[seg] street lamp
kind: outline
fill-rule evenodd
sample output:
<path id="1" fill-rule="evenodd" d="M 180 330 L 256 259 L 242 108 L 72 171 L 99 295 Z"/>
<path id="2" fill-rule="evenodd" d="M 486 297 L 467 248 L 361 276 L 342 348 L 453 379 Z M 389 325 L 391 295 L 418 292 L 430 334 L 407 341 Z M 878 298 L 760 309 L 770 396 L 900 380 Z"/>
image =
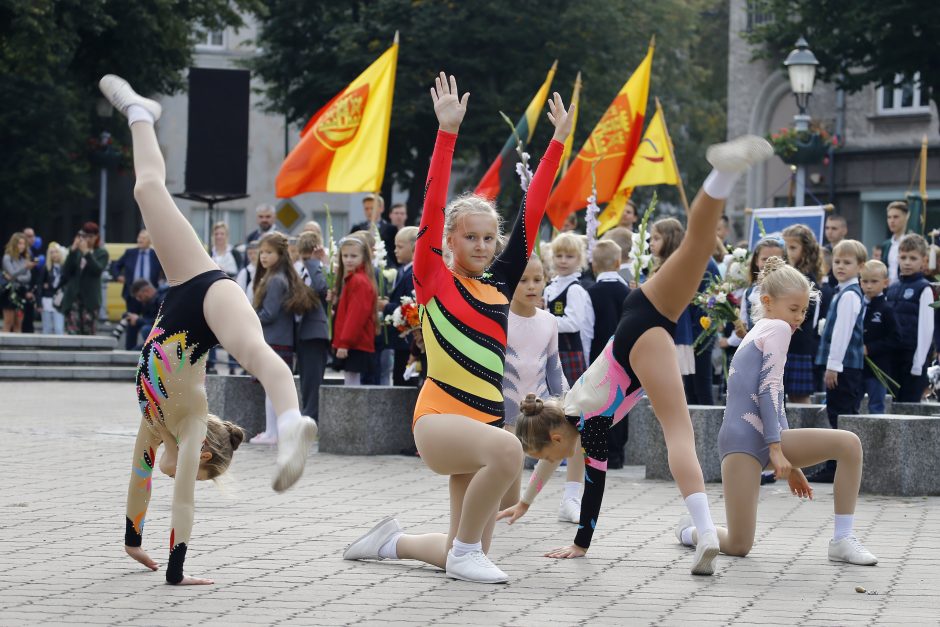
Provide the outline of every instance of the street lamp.
<path id="1" fill-rule="evenodd" d="M 817 59 L 810 49 L 805 39 L 801 36 L 796 43 L 796 48 L 789 53 L 784 63 L 789 75 L 790 85 L 795 97 L 798 110 L 798 114 L 794 116 L 794 130 L 799 131 L 808 131 L 810 119 L 806 112 L 809 99 L 812 94 L 815 79 L 816 67 L 819 63 Z M 796 206 L 803 206 L 805 194 L 805 166 L 799 165 L 797 169 L 797 175 L 795 197 Z"/>
<path id="2" fill-rule="evenodd" d="M 106 161 L 102 160 L 100 171 L 99 223 L 100 238 L 102 242 L 106 242 L 106 218 L 108 174 Z M 99 98 L 96 104 L 96 114 L 103 120 L 111 117 L 113 108 L 107 100 L 103 98 Z M 100 145 L 102 150 L 108 150 L 110 142 L 110 133 L 103 131 L 100 137 Z"/>

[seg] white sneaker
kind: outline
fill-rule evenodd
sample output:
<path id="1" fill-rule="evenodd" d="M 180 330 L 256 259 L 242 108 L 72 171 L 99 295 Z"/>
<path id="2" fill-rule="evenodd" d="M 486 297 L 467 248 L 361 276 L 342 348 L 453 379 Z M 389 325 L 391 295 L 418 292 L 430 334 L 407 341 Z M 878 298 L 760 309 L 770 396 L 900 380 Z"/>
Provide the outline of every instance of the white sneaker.
<path id="1" fill-rule="evenodd" d="M 119 111 L 126 116 L 128 107 L 132 105 L 139 105 L 148 111 L 156 122 L 161 116 L 163 107 L 155 101 L 141 96 L 134 91 L 127 81 L 120 77 L 109 73 L 99 80 L 99 88 L 107 100 Z"/>
<path id="2" fill-rule="evenodd" d="M 580 500 L 569 498 L 562 500 L 559 510 L 558 520 L 564 522 L 574 523 L 576 524 L 580 522 L 581 503 Z"/>
<path id="3" fill-rule="evenodd" d="M 446 573 L 449 577 L 465 581 L 480 583 L 507 583 L 508 575 L 493 564 L 482 551 L 472 551 L 459 557 L 455 557 L 451 549 L 447 554 L 446 565 Z"/>
<path id="4" fill-rule="evenodd" d="M 249 440 L 249 443 L 258 445 L 262 444 L 266 444 L 268 445 L 277 443 L 277 435 L 269 435 L 265 432 L 262 432 Z"/>
<path id="5" fill-rule="evenodd" d="M 829 561 L 845 562 L 857 565 L 875 565 L 878 561 L 876 557 L 864 547 L 855 535 L 850 535 L 839 540 L 829 540 L 828 557 Z"/>
<path id="6" fill-rule="evenodd" d="M 717 171 L 732 173 L 743 171 L 755 164 L 759 163 L 773 156 L 773 148 L 766 139 L 753 135 L 745 135 L 726 142 L 710 145 L 706 152 L 706 159 Z"/>
<path id="7" fill-rule="evenodd" d="M 356 560 L 369 559 L 380 560 L 384 559 L 379 555 L 379 551 L 395 534 L 402 533 L 402 529 L 394 517 L 386 517 L 377 524 L 369 531 L 348 545 L 343 555 L 344 560 Z"/>
<path id="8" fill-rule="evenodd" d="M 681 515 L 679 520 L 675 528 L 675 534 L 678 542 L 684 546 L 688 546 L 682 541 L 682 532 L 688 528 L 693 527 L 691 516 L 687 513 L 682 515 Z"/>
<path id="9" fill-rule="evenodd" d="M 310 417 L 302 416 L 300 420 L 289 426 L 279 441 L 275 477 L 272 488 L 278 492 L 285 491 L 299 479 L 303 472 L 309 448 L 315 442 L 318 431 L 317 425 Z"/>
<path id="10" fill-rule="evenodd" d="M 696 552 L 691 571 L 692 575 L 712 575 L 714 572 L 714 561 L 719 552 L 719 543 L 716 531 L 712 530 L 699 534 L 698 542 L 696 546 Z"/>

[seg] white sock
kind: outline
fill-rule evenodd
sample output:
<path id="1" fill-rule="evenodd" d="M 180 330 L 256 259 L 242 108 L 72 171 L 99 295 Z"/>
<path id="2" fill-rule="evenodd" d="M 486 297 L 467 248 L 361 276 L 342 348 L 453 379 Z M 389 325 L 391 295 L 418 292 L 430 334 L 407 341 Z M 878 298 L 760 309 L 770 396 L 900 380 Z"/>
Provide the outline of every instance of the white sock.
<path id="1" fill-rule="evenodd" d="M 682 544 L 686 546 L 694 546 L 693 534 L 695 527 L 690 526 L 682 530 L 680 534 Z"/>
<path id="2" fill-rule="evenodd" d="M 455 538 L 453 542 L 452 552 L 455 557 L 460 557 L 468 553 L 478 551 L 482 552 L 482 542 L 470 543 L 464 543 Z"/>
<path id="3" fill-rule="evenodd" d="M 582 484 L 579 482 L 574 481 L 574 482 L 569 481 L 564 484 L 564 492 L 563 499 L 565 500 L 572 499 L 570 500 L 580 501 L 581 495 Z"/>
<path id="4" fill-rule="evenodd" d="M 710 197 L 717 199 L 725 199 L 729 197 L 741 173 L 739 172 L 724 172 L 713 169 L 704 182 L 702 188 Z"/>
<path id="5" fill-rule="evenodd" d="M 693 526 L 698 530 L 700 536 L 707 531 L 716 532 L 715 526 L 712 520 L 707 499 L 706 493 L 695 493 L 690 495 L 684 500 L 693 522 Z"/>
<path id="6" fill-rule="evenodd" d="M 291 409 L 276 417 L 277 431 L 279 435 L 285 431 L 286 429 L 302 419 L 299 409 Z M 272 406 L 272 414 L 273 412 L 273 404 Z"/>
<path id="7" fill-rule="evenodd" d="M 277 428 L 277 417 L 270 399 L 266 394 L 265 399 L 265 411 L 266 425 L 265 434 L 269 437 L 275 437 L 278 435 Z"/>
<path id="8" fill-rule="evenodd" d="M 150 124 L 154 124 L 154 119 L 151 113 L 143 107 L 139 105 L 129 105 L 127 112 L 128 124 L 129 126 L 137 122 L 145 122 Z"/>
<path id="9" fill-rule="evenodd" d="M 844 515 L 835 514 L 834 519 L 834 529 L 833 540 L 837 541 L 849 536 L 852 535 L 854 519 L 854 514 Z"/>
<path id="10" fill-rule="evenodd" d="M 344 371 L 344 385 L 351 386 L 357 386 L 361 384 L 361 373 L 356 372 L 352 372 Z"/>
<path id="11" fill-rule="evenodd" d="M 378 551 L 379 557 L 386 559 L 398 559 L 397 548 L 397 543 L 399 539 L 403 534 L 402 532 L 398 532 L 391 537 Z"/>

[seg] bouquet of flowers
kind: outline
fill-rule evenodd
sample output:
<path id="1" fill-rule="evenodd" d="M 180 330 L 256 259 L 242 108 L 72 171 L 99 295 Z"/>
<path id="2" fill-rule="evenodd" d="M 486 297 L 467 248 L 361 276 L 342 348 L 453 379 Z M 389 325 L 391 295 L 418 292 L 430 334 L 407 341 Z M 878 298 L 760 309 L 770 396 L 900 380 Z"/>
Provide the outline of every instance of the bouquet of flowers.
<path id="1" fill-rule="evenodd" d="M 401 304 L 394 310 L 393 314 L 385 317 L 385 323 L 394 327 L 403 338 L 415 330 L 420 328 L 420 315 L 414 292 L 413 291 L 411 296 L 405 296 L 401 297 Z"/>
<path id="2" fill-rule="evenodd" d="M 334 236 L 333 228 L 329 206 L 325 204 L 324 206 L 326 214 L 327 229 L 326 242 L 326 258 L 323 266 L 323 270 L 327 285 L 327 288 L 330 295 L 335 294 L 336 275 L 338 270 L 339 255 Z M 333 310 L 332 303 L 325 303 L 328 325 L 328 332 L 332 337 L 332 316 Z"/>
<path id="3" fill-rule="evenodd" d="M 744 248 L 734 248 L 725 258 L 727 265 L 727 270 L 724 281 L 732 285 L 732 291 L 738 289 L 745 288 L 748 284 L 748 272 L 750 261 L 750 252 Z"/>
<path id="4" fill-rule="evenodd" d="M 738 299 L 733 295 L 734 287 L 731 283 L 718 278 L 712 278 L 705 290 L 694 297 L 692 304 L 702 309 L 706 313 L 698 319 L 703 331 L 693 342 L 693 349 L 699 354 L 709 340 L 722 328 L 729 323 L 733 323 L 740 315 Z"/>
<path id="5" fill-rule="evenodd" d="M 632 237 L 633 241 L 629 257 L 629 262 L 633 267 L 633 275 L 634 279 L 639 285 L 642 272 L 650 267 L 652 260 L 652 256 L 649 245 L 650 235 L 648 223 L 658 201 L 659 200 L 655 192 L 641 220 L 638 232 L 634 233 Z"/>

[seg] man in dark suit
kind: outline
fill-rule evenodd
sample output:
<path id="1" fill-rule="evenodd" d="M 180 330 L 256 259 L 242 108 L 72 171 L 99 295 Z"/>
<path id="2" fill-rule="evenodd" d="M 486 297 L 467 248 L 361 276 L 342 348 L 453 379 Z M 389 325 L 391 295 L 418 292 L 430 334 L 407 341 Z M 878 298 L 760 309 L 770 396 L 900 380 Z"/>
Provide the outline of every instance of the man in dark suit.
<path id="1" fill-rule="evenodd" d="M 145 279 L 152 285 L 158 285 L 162 272 L 162 268 L 155 252 L 152 248 L 149 233 L 145 230 L 141 230 L 137 237 L 137 246 L 126 250 L 122 256 L 112 264 L 111 273 L 117 281 L 123 284 L 122 296 L 126 304 L 126 312 L 134 314 L 141 314 L 141 303 L 131 294 L 131 287 L 136 280 Z M 138 343 L 137 337 L 141 330 L 140 322 L 133 324 L 128 324 L 125 337 L 125 350 L 133 350 Z"/>
<path id="2" fill-rule="evenodd" d="M 395 238 L 394 252 L 400 266 L 394 283 L 387 300 L 379 300 L 383 319 L 387 316 L 391 316 L 400 304 L 403 296 L 411 297 L 414 288 L 412 263 L 418 231 L 418 227 L 406 226 L 399 230 Z M 395 336 L 391 338 L 389 344 L 394 353 L 392 384 L 396 386 L 411 385 L 403 377 L 410 354 L 410 336 L 403 338 L 399 337 L 397 330 L 392 328 L 388 331 Z"/>
<path id="3" fill-rule="evenodd" d="M 246 244 L 259 239 L 263 236 L 270 233 L 277 232 L 275 221 L 276 219 L 274 206 L 267 204 L 263 204 L 256 207 L 256 218 L 257 228 L 248 235 L 246 239 Z"/>
<path id="4" fill-rule="evenodd" d="M 395 257 L 391 253 L 395 246 L 395 235 L 399 229 L 382 218 L 384 210 L 384 201 L 381 195 L 375 194 L 367 194 L 363 200 L 363 209 L 366 220 L 352 226 L 350 233 L 358 231 L 373 231 L 373 225 L 377 226 L 380 238 L 384 242 L 387 254 L 388 267 L 397 267 Z"/>

